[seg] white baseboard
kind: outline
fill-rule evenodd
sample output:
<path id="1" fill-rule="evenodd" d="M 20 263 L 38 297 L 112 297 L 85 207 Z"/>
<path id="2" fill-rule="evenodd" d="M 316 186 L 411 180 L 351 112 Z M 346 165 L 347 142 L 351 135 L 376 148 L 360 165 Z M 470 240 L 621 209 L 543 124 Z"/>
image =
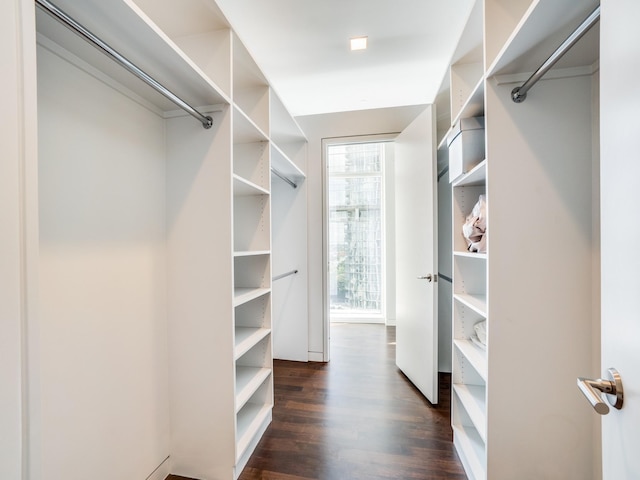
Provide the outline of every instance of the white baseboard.
<path id="1" fill-rule="evenodd" d="M 356 323 L 360 324 L 364 323 L 369 324 L 384 324 L 386 319 L 379 317 L 373 318 L 369 317 L 347 316 L 335 316 L 331 316 L 330 322 L 331 324 L 338 323 Z"/>
<path id="2" fill-rule="evenodd" d="M 322 352 L 308 352 L 308 361 L 313 362 L 324 362 L 324 357 Z"/>
<path id="3" fill-rule="evenodd" d="M 164 480 L 171 474 L 170 467 L 170 457 L 167 457 L 145 480 Z"/>

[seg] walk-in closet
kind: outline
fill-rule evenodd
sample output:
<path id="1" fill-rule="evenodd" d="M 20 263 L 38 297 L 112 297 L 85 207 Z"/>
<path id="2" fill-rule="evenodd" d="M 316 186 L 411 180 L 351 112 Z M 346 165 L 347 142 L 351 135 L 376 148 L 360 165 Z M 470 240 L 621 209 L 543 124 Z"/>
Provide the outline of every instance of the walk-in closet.
<path id="1" fill-rule="evenodd" d="M 257 478 L 345 480 L 417 477 L 483 480 L 611 480 L 639 478 L 638 325 L 635 300 L 640 285 L 634 257 L 639 134 L 635 80 L 640 73 L 640 3 L 636 0 L 365 0 L 301 2 L 273 0 L 7 0 L 0 16 L 0 85 L 5 93 L 0 119 L 0 469 L 1 480 L 251 480 Z M 368 278 L 376 268 L 388 277 L 371 291 L 383 299 L 375 317 L 362 315 L 363 325 L 340 325 L 330 337 L 331 276 L 339 277 L 346 293 L 345 266 L 329 255 L 331 176 L 327 147 L 371 140 L 393 142 L 391 161 L 379 168 L 337 172 L 345 177 L 375 179 L 334 203 L 376 229 L 357 231 L 358 238 L 380 249 L 380 257 L 361 255 L 350 278 Z M 362 192 L 388 200 L 370 207 Z"/>

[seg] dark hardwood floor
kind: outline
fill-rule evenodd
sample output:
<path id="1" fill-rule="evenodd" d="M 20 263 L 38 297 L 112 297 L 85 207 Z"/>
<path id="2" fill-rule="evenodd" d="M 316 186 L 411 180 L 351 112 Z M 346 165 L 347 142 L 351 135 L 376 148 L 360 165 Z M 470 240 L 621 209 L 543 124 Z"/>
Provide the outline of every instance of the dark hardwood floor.
<path id="1" fill-rule="evenodd" d="M 450 423 L 450 394 L 449 375 L 441 379 L 439 405 L 434 407 L 422 396 L 395 366 L 395 328 L 368 324 L 333 324 L 331 331 L 331 360 L 328 364 L 276 361 L 274 365 L 275 400 L 273 422 L 245 468 L 239 480 L 286 480 L 319 479 L 325 480 L 428 479 L 466 479 L 453 447 Z"/>
<path id="2" fill-rule="evenodd" d="M 331 360 L 328 364 L 274 361 L 275 404 L 273 411 L 273 421 L 238 480 L 407 480 L 466 479 L 452 443 L 452 432 L 450 426 L 450 375 L 440 375 L 440 405 L 432 406 L 395 366 L 395 328 L 368 324 L 333 324 L 331 332 Z"/>

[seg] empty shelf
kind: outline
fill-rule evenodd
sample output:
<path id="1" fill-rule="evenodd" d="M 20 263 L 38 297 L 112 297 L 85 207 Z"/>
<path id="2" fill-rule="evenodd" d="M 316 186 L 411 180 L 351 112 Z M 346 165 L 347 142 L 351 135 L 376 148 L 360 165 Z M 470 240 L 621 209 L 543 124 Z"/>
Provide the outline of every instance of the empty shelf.
<path id="1" fill-rule="evenodd" d="M 242 196 L 263 195 L 268 195 L 269 191 L 266 189 L 243 178 L 236 174 L 233 174 L 233 189 L 234 195 Z"/>
<path id="2" fill-rule="evenodd" d="M 266 294 L 270 292 L 270 288 L 254 287 L 256 288 L 238 288 L 240 287 L 234 289 L 234 306 L 238 306 L 242 304 Z"/>
<path id="3" fill-rule="evenodd" d="M 486 391 L 485 386 L 457 384 L 452 385 L 454 392 L 457 396 L 475 427 L 482 440 L 486 442 Z"/>
<path id="4" fill-rule="evenodd" d="M 454 299 L 462 304 L 467 306 L 477 313 L 485 317 L 487 316 L 487 301 L 486 296 L 481 295 L 459 294 L 454 294 Z"/>
<path id="5" fill-rule="evenodd" d="M 486 352 L 473 344 L 470 340 L 465 340 L 457 339 L 453 342 L 455 347 L 459 350 L 477 372 L 483 380 L 487 380 L 488 365 Z"/>
<path id="6" fill-rule="evenodd" d="M 239 411 L 243 407 L 264 381 L 271 373 L 271 369 L 267 368 L 255 367 L 236 366 L 236 411 Z"/>
<path id="7" fill-rule="evenodd" d="M 485 445 L 478 433 L 473 427 L 456 425 L 452 427 L 454 432 L 454 444 L 467 473 L 470 478 L 481 479 L 486 479 L 486 458 Z"/>
<path id="8" fill-rule="evenodd" d="M 250 444 L 252 439 L 262 430 L 263 424 L 268 423 L 270 416 L 272 406 L 269 404 L 257 404 L 247 403 L 237 416 L 237 439 L 236 458 L 240 459 L 243 455 Z"/>
<path id="9" fill-rule="evenodd" d="M 245 327 L 235 327 L 235 352 L 234 356 L 236 359 L 240 357 L 254 346 L 269 334 L 271 330 L 267 328 L 253 327 L 255 328 Z"/>

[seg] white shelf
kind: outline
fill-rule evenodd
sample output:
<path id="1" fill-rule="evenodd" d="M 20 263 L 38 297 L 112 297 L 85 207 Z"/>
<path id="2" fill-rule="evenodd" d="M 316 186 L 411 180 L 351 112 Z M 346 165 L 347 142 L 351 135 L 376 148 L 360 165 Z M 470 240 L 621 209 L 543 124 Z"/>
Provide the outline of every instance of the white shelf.
<path id="1" fill-rule="evenodd" d="M 232 35 L 233 79 L 233 101 L 235 105 L 242 109 L 263 132 L 269 133 L 269 125 L 270 121 L 269 108 L 270 95 L 268 82 L 249 52 L 235 33 Z"/>
<path id="2" fill-rule="evenodd" d="M 462 118 L 466 118 L 480 116 L 484 115 L 484 83 L 485 77 L 483 76 L 478 82 L 462 107 L 460 111 L 452 121 L 451 126 L 438 145 L 438 149 L 447 148 L 447 140 L 455 124 Z"/>
<path id="3" fill-rule="evenodd" d="M 194 36 L 205 32 L 231 29 L 230 24 L 220 9 L 215 3 L 198 0 L 181 0 L 179 6 L 179 15 L 176 15 L 176 11 L 166 7 L 163 3 L 156 0 L 134 0 L 135 4 L 140 8 L 168 35 L 174 39 Z"/>
<path id="4" fill-rule="evenodd" d="M 486 159 L 485 159 L 468 172 L 461 177 L 452 184 L 453 187 L 474 186 L 482 186 L 486 184 Z"/>
<path id="5" fill-rule="evenodd" d="M 223 92 L 159 27 L 131 2 L 124 0 L 113 0 L 106 2 L 99 0 L 87 0 L 80 2 L 72 0 L 56 0 L 56 5 L 97 36 L 168 89 L 195 108 L 230 103 L 230 99 Z M 112 60 L 45 13 L 36 7 L 37 31 L 97 69 L 164 112 L 180 110 L 175 104 L 145 84 Z"/>
<path id="6" fill-rule="evenodd" d="M 264 338 L 272 331 L 268 328 L 256 327 L 240 327 L 236 326 L 235 331 L 235 349 L 234 356 L 236 360 L 243 355 Z"/>
<path id="7" fill-rule="evenodd" d="M 233 177 L 233 181 L 234 195 L 241 196 L 267 195 L 270 193 L 267 189 L 260 187 L 260 186 L 245 179 L 234 173 Z"/>
<path id="8" fill-rule="evenodd" d="M 484 115 L 484 75 L 479 80 L 461 109 L 459 113 L 452 121 L 452 125 L 455 125 L 459 119 L 480 116 Z"/>
<path id="9" fill-rule="evenodd" d="M 487 381 L 488 364 L 487 359 L 487 352 L 473 344 L 470 340 L 458 339 L 453 340 L 454 347 L 458 349 L 485 382 Z"/>
<path id="10" fill-rule="evenodd" d="M 248 250 L 246 251 L 238 251 L 234 252 L 234 257 L 245 257 L 254 256 L 269 255 L 271 251 L 267 250 Z"/>
<path id="11" fill-rule="evenodd" d="M 272 371 L 268 368 L 252 367 L 240 366 L 236 366 L 236 412 L 242 409 L 247 402 L 256 391 L 269 376 Z"/>
<path id="12" fill-rule="evenodd" d="M 464 407 L 468 415 L 482 440 L 486 443 L 486 389 L 484 386 L 457 384 L 452 386 L 454 392 Z"/>
<path id="13" fill-rule="evenodd" d="M 481 0 L 473 0 L 473 4 L 467 18 L 458 43 L 451 60 L 452 65 L 475 63 L 483 61 L 483 38 L 484 34 L 483 27 L 483 10 L 484 2 Z"/>
<path id="14" fill-rule="evenodd" d="M 485 445 L 477 432 L 473 427 L 452 425 L 454 436 L 454 444 L 467 474 L 470 479 L 481 480 L 486 479 L 486 456 Z"/>
<path id="15" fill-rule="evenodd" d="M 305 179 L 305 174 L 277 145 L 272 142 L 271 145 L 271 164 L 274 169 L 294 181 L 299 181 Z"/>
<path id="16" fill-rule="evenodd" d="M 236 459 L 240 459 L 250 444 L 255 435 L 259 434 L 262 424 L 269 418 L 271 411 L 271 405 L 257 404 L 247 403 L 237 415 L 237 437 Z"/>
<path id="17" fill-rule="evenodd" d="M 270 292 L 272 290 L 269 288 L 234 288 L 234 307 L 241 305 Z"/>
<path id="18" fill-rule="evenodd" d="M 477 313 L 485 317 L 487 316 L 487 300 L 486 296 L 477 295 L 461 294 L 454 294 L 454 299 L 459 302 L 467 306 Z"/>
<path id="19" fill-rule="evenodd" d="M 235 143 L 233 146 L 233 173 L 246 181 L 263 189 L 267 192 L 270 192 L 270 179 L 269 163 L 270 153 L 269 142 L 262 140 L 246 143 Z M 245 140 L 250 138 L 250 135 L 243 135 Z"/>
<path id="20" fill-rule="evenodd" d="M 279 97 L 272 87 L 270 93 L 270 111 L 271 115 L 270 126 L 270 136 L 273 142 L 278 145 L 282 145 L 292 143 L 307 142 L 306 136 L 297 122 L 289 113 Z"/>
<path id="21" fill-rule="evenodd" d="M 218 7 L 212 2 L 205 3 L 201 0 L 183 0 L 173 8 L 167 8 L 167 3 L 156 0 L 134 0 L 135 4 L 159 26 L 209 77 L 220 86 L 230 98 L 231 90 L 231 25 Z M 180 10 L 177 15 L 175 9 Z"/>
<path id="22" fill-rule="evenodd" d="M 238 144 L 260 142 L 268 141 L 268 137 L 265 133 L 238 105 L 234 105 L 233 126 L 233 140 L 234 144 Z"/>
<path id="23" fill-rule="evenodd" d="M 454 255 L 458 257 L 471 258 L 481 260 L 486 260 L 487 258 L 487 253 L 470 252 L 466 251 L 454 251 L 453 254 Z"/>
<path id="24" fill-rule="evenodd" d="M 233 78 L 235 94 L 240 90 L 254 88 L 268 88 L 268 82 L 264 75 L 247 49 L 238 36 L 234 32 L 233 39 Z"/>
<path id="25" fill-rule="evenodd" d="M 487 70 L 487 75 L 534 72 L 546 59 L 587 16 L 598 4 L 598 0 L 589 0 L 584 2 L 539 1 L 533 2 L 513 31 L 501 50 Z M 598 58 L 597 29 L 593 29 L 557 63 L 557 67 L 564 67 L 593 64 Z M 535 51 L 531 51 L 532 44 L 536 46 Z"/>

